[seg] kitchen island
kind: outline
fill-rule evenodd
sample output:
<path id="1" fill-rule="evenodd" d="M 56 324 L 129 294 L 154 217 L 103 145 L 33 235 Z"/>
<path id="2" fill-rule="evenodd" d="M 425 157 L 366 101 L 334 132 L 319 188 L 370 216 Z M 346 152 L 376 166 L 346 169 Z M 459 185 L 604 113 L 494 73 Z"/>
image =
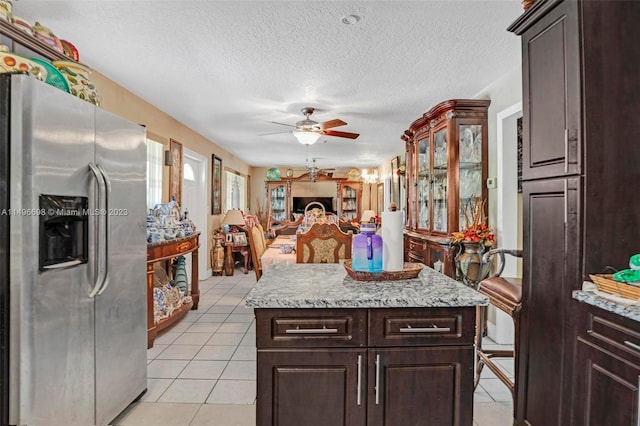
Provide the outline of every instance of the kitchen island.
<path id="1" fill-rule="evenodd" d="M 348 277 L 343 266 L 338 264 L 280 264 L 268 269 L 246 299 L 246 305 L 255 308 L 257 355 L 257 424 L 261 426 L 305 425 L 310 426 L 363 425 L 473 425 L 474 342 L 477 307 L 489 305 L 487 297 L 425 266 L 417 278 L 408 280 L 360 282 Z"/>

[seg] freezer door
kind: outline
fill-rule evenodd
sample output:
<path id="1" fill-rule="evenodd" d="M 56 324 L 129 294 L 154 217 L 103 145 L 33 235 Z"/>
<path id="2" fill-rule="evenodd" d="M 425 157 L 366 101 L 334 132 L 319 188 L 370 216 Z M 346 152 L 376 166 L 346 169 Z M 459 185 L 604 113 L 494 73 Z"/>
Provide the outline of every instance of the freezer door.
<path id="1" fill-rule="evenodd" d="M 11 307 L 10 330 L 10 423 L 24 425 L 89 425 L 94 423 L 94 302 L 88 295 L 96 278 L 93 247 L 89 249 L 89 262 L 63 268 L 39 271 L 39 194 L 89 197 L 90 208 L 96 194 L 89 189 L 94 185 L 87 166 L 94 158 L 94 109 L 89 103 L 81 101 L 60 90 L 24 75 L 11 77 L 11 95 L 10 140 L 11 144 L 10 205 L 12 211 L 10 231 L 10 299 Z M 95 223 L 90 217 L 88 226 L 92 234 Z"/>
<path id="2" fill-rule="evenodd" d="M 97 424 L 106 424 L 112 420 L 146 389 L 146 366 L 147 328 L 146 297 L 146 134 L 143 127 L 125 120 L 101 109 L 96 109 L 96 164 L 105 174 L 108 190 L 108 204 L 106 214 L 108 260 L 107 265 L 107 280 L 96 298 L 96 418 Z"/>

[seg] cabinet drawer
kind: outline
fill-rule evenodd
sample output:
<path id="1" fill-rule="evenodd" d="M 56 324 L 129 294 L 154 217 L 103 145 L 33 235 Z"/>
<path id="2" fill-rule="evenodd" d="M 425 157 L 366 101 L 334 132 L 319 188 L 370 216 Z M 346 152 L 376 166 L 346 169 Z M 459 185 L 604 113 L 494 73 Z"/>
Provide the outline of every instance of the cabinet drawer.
<path id="1" fill-rule="evenodd" d="M 408 346 L 431 345 L 450 345 L 473 344 L 475 324 L 475 306 L 466 308 L 382 309 L 369 310 L 369 346 Z"/>
<path id="2" fill-rule="evenodd" d="M 427 245 L 426 241 L 418 239 L 413 238 L 409 238 L 408 245 L 408 250 L 417 254 L 424 256 L 424 254 L 426 250 L 426 245 Z"/>
<path id="3" fill-rule="evenodd" d="M 636 363 L 640 360 L 640 332 L 620 324 L 620 320 L 616 320 L 594 312 L 588 312 L 587 316 L 586 331 L 587 339 L 628 359 Z"/>
<path id="4" fill-rule="evenodd" d="M 409 251 L 407 257 L 407 261 L 409 262 L 426 264 L 425 258 L 424 254 L 417 254 L 411 251 Z"/>
<path id="5" fill-rule="evenodd" d="M 329 311 L 325 309 L 256 309 L 256 339 L 258 348 L 297 347 L 357 347 L 366 345 L 366 309 L 333 309 Z"/>

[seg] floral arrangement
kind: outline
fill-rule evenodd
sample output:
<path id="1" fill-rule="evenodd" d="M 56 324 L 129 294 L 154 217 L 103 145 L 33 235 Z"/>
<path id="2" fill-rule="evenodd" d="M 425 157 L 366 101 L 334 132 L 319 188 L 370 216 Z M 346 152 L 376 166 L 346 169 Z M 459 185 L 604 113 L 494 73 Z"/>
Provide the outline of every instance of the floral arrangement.
<path id="1" fill-rule="evenodd" d="M 465 242 L 478 242 L 487 247 L 492 246 L 495 242 L 495 236 L 492 229 L 486 223 L 487 219 L 484 213 L 484 208 L 486 200 L 475 199 L 474 201 L 468 204 L 464 210 L 465 226 L 461 231 L 452 233 L 451 237 L 454 244 Z"/>

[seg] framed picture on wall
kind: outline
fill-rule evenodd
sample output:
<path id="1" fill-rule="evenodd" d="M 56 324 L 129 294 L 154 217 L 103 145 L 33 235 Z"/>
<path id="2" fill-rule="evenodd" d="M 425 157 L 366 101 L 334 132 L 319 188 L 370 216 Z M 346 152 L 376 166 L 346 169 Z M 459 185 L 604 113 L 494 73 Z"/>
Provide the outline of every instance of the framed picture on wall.
<path id="1" fill-rule="evenodd" d="M 178 205 L 181 205 L 182 183 L 182 160 L 183 162 L 182 144 L 176 140 L 170 139 L 170 144 L 169 148 L 171 156 L 171 164 L 169 172 L 169 200 L 173 197 Z"/>
<path id="2" fill-rule="evenodd" d="M 391 159 L 391 176 L 392 180 L 391 197 L 391 202 L 395 202 L 399 205 L 400 189 L 400 181 L 398 172 L 400 163 L 400 158 L 401 157 L 397 156 Z"/>
<path id="3" fill-rule="evenodd" d="M 385 183 L 381 182 L 377 184 L 377 211 L 378 215 L 382 215 L 381 214 L 384 210 L 384 184 Z"/>
<path id="4" fill-rule="evenodd" d="M 212 188 L 211 215 L 217 215 L 221 214 L 222 207 L 221 204 L 222 199 L 221 195 L 222 191 L 222 162 L 221 158 L 216 156 L 217 155 L 212 155 L 212 177 L 211 182 Z"/>

